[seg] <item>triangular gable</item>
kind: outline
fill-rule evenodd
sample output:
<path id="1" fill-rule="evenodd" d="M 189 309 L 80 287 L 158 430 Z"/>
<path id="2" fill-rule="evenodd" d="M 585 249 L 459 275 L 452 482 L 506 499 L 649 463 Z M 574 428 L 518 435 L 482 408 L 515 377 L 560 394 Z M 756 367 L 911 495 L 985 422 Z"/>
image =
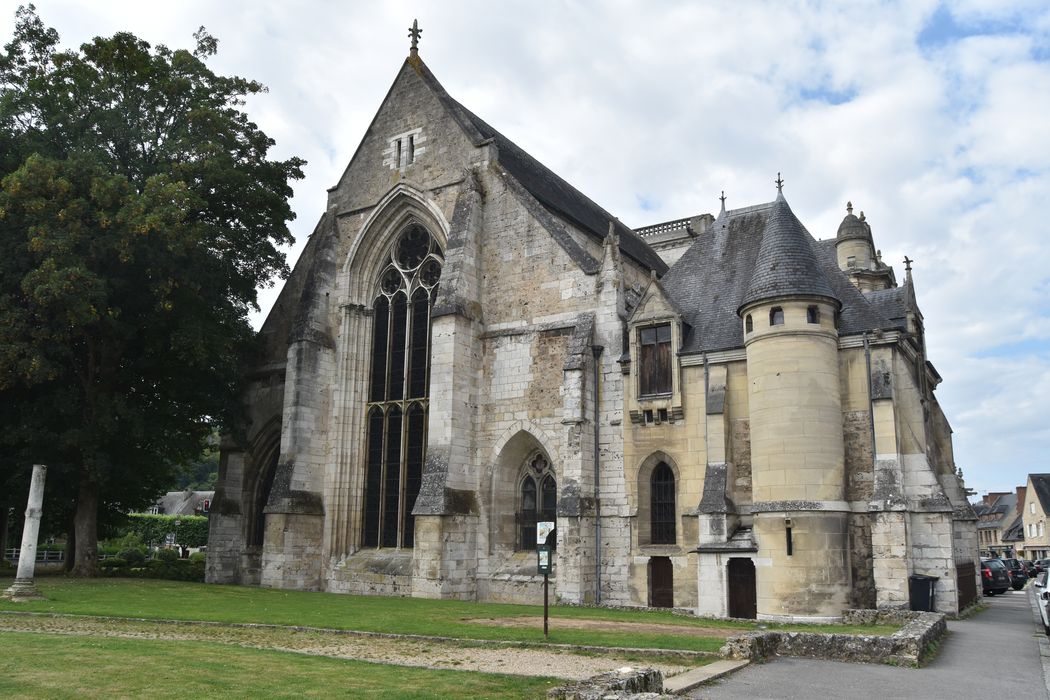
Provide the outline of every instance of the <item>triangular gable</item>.
<path id="1" fill-rule="evenodd" d="M 651 277 L 648 284 L 641 293 L 639 302 L 629 316 L 628 321 L 630 323 L 651 319 L 673 317 L 680 320 L 684 317 L 682 311 L 672 298 L 666 292 L 659 281 L 655 277 Z"/>

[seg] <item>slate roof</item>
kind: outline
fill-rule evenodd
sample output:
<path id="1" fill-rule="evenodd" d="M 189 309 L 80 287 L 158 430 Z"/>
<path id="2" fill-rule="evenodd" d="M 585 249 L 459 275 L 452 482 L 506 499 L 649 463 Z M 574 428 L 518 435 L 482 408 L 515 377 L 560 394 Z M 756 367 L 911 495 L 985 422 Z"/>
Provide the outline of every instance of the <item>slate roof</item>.
<path id="1" fill-rule="evenodd" d="M 808 296 L 823 297 L 838 301 L 820 267 L 812 244 L 812 240 L 790 208 L 782 194 L 778 195 L 770 210 L 762 236 L 762 242 L 753 266 L 753 270 L 748 287 L 740 303 L 741 307 L 755 302 L 790 297 Z"/>
<path id="2" fill-rule="evenodd" d="M 1039 474 L 1028 474 L 1034 488 L 1044 513 L 1050 514 L 1050 474 L 1043 473 Z"/>
<path id="3" fill-rule="evenodd" d="M 869 302 L 882 317 L 895 323 L 896 327 L 902 330 L 907 330 L 907 318 L 908 290 L 909 282 L 905 281 L 902 286 L 863 293 Z"/>
<path id="4" fill-rule="evenodd" d="M 661 279 L 661 285 L 683 312 L 683 319 L 690 327 L 683 342 L 682 353 L 690 354 L 743 347 L 743 325 L 737 313 L 752 278 L 766 228 L 775 203 L 770 202 L 723 212 L 704 234 L 700 236 Z M 816 267 L 830 290 L 830 295 L 842 303 L 840 315 L 840 334 L 849 335 L 877 329 L 894 330 L 901 328 L 899 323 L 884 315 L 885 305 L 881 299 L 873 304 L 855 287 L 838 267 L 835 251 L 835 240 L 816 241 L 799 221 L 804 240 L 811 248 Z"/>
<path id="5" fill-rule="evenodd" d="M 1016 518 L 1004 532 L 1001 541 L 1004 542 L 1020 541 L 1024 539 L 1023 517 L 1019 514 Z"/>
<path id="6" fill-rule="evenodd" d="M 613 222 L 619 237 L 621 251 L 636 262 L 662 276 L 669 267 L 643 239 L 612 215 L 451 97 L 421 60 L 409 58 L 411 64 L 476 144 L 492 139 L 499 149 L 499 162 L 530 194 L 552 213 L 569 221 L 600 243 L 608 233 L 609 221 Z"/>
<path id="7" fill-rule="evenodd" d="M 173 515 L 193 515 L 197 507 L 201 505 L 204 500 L 214 501 L 214 491 L 187 491 L 178 491 L 168 492 L 156 502 L 160 514 Z"/>

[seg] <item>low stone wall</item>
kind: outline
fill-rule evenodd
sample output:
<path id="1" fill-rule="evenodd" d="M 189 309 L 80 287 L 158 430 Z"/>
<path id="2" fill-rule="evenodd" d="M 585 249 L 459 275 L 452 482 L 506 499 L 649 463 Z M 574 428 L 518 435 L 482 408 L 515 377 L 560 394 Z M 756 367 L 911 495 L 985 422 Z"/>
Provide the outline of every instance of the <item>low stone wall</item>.
<path id="1" fill-rule="evenodd" d="M 656 669 L 643 669 L 625 668 L 548 690 L 547 695 L 548 700 L 605 700 L 611 698 L 629 697 L 634 698 L 639 694 L 648 693 L 655 697 L 663 692 L 663 675 Z"/>
<path id="2" fill-rule="evenodd" d="M 756 632 L 728 639 L 720 652 L 728 658 L 758 660 L 776 655 L 859 662 L 885 663 L 912 666 L 918 665 L 932 644 L 944 636 L 947 630 L 945 614 L 900 610 L 850 610 L 844 613 L 843 620 L 844 624 L 903 624 L 902 628 L 892 635 L 885 636 L 803 632 Z"/>

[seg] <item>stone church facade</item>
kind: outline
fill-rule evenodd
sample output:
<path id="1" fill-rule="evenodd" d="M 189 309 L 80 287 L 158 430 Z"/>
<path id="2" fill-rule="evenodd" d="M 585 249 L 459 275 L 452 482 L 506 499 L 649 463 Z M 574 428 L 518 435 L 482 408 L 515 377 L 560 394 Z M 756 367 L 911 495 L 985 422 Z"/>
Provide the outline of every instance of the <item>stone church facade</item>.
<path id="1" fill-rule="evenodd" d="M 775 201 L 685 219 L 631 230 L 448 95 L 413 48 L 348 166 L 260 334 L 262 350 L 245 399 L 251 421 L 243 441 L 225 440 L 211 519 L 207 572 L 208 581 L 354 593 L 534 603 L 543 595 L 536 569 L 536 522 L 556 521 L 553 592 L 559 602 L 685 608 L 704 615 L 808 620 L 835 619 L 845 608 L 908 606 L 910 574 L 934 575 L 937 609 L 953 613 L 975 596 L 976 523 L 953 463 L 951 431 L 933 393 L 940 378 L 926 357 L 923 324 L 909 270 L 901 285 L 878 254 L 866 218 L 848 213 L 834 238 L 818 241 L 798 221 L 779 188 Z"/>

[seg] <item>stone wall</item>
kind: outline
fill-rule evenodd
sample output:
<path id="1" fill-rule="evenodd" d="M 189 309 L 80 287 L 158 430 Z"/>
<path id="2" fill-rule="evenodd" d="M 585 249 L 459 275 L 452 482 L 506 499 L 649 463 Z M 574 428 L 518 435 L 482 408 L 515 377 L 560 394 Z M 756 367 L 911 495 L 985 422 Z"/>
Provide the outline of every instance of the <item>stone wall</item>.
<path id="1" fill-rule="evenodd" d="M 911 666 L 919 665 L 931 646 L 947 633 L 946 617 L 940 613 L 919 613 L 903 611 L 845 611 L 842 622 L 849 624 L 905 624 L 897 633 L 887 636 L 813 633 L 809 632 L 757 632 L 729 639 L 720 652 L 728 658 L 758 660 L 776 655 L 856 662 L 883 663 Z"/>
<path id="2" fill-rule="evenodd" d="M 548 700 L 604 700 L 608 698 L 634 697 L 637 693 L 661 693 L 663 689 L 663 676 L 658 670 L 625 668 L 548 690 L 547 695 Z"/>

